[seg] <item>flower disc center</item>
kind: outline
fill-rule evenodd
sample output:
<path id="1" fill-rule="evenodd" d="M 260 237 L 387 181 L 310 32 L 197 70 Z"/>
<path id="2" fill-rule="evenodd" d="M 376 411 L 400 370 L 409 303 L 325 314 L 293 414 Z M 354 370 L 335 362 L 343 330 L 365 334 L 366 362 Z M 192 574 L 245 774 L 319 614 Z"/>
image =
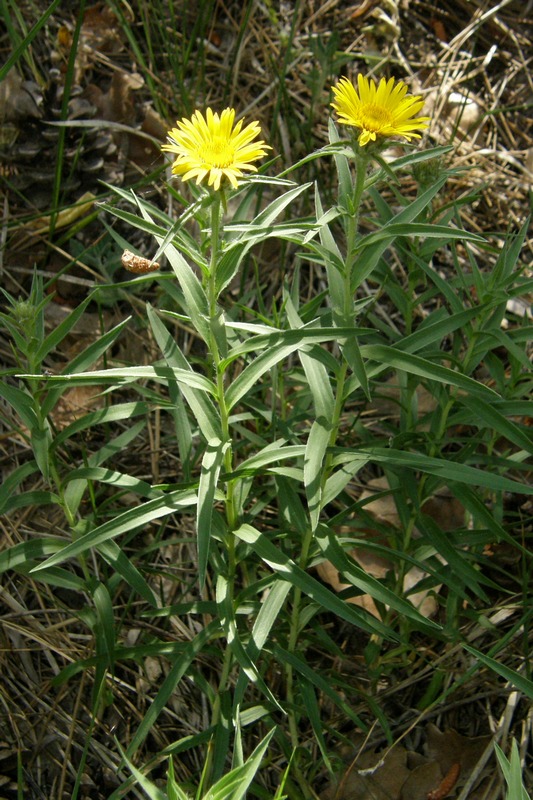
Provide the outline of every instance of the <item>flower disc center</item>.
<path id="1" fill-rule="evenodd" d="M 202 146 L 200 155 L 204 162 L 212 167 L 223 169 L 230 167 L 233 164 L 235 155 L 234 148 L 230 145 L 226 139 L 215 137 Z"/>
<path id="2" fill-rule="evenodd" d="M 374 132 L 378 132 L 385 126 L 391 125 L 393 122 L 393 117 L 389 110 L 386 108 L 377 104 L 370 104 L 363 107 L 361 115 L 366 129 Z"/>

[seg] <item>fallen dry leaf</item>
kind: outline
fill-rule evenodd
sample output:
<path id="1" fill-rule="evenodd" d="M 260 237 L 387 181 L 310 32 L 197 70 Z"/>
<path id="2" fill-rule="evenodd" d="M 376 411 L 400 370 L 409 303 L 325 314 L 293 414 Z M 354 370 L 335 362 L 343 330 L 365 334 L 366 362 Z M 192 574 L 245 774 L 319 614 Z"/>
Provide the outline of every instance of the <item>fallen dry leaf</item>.
<path id="1" fill-rule="evenodd" d="M 411 774 L 407 764 L 407 751 L 401 745 L 391 749 L 384 755 L 371 750 L 365 752 L 349 767 L 341 778 L 324 792 L 322 800 L 389 800 L 399 800 L 402 786 Z"/>
<path id="2" fill-rule="evenodd" d="M 57 429 L 61 430 L 65 428 L 73 422 L 85 416 L 88 412 L 104 406 L 104 399 L 101 394 L 102 386 L 95 386 L 79 385 L 67 390 L 63 394 L 59 400 L 51 413 L 51 417 Z"/>
<path id="3" fill-rule="evenodd" d="M 381 477 L 368 483 L 368 488 L 363 491 L 360 497 L 361 501 L 378 494 L 375 499 L 365 503 L 365 511 L 381 524 L 401 528 L 401 523 L 392 494 L 388 493 L 389 487 L 386 477 Z M 464 509 L 446 488 L 442 490 L 424 504 L 424 512 L 439 522 L 440 527 L 444 530 L 452 530 L 464 523 Z M 433 616 L 439 607 L 435 596 L 441 588 L 441 584 L 435 586 L 431 589 L 409 594 L 410 590 L 426 577 L 427 573 L 417 566 L 413 566 L 406 572 L 403 582 L 403 591 L 415 608 L 426 618 Z M 349 551 L 349 555 L 371 576 L 377 579 L 382 579 L 395 568 L 394 562 L 370 550 L 360 546 Z M 316 568 L 321 579 L 328 584 L 337 592 L 350 588 L 350 584 L 343 582 L 337 569 L 328 561 L 322 561 Z M 368 594 L 349 597 L 347 601 L 365 609 L 379 619 L 380 614 L 374 601 Z M 386 542 L 377 530 L 375 532 L 367 529 L 366 534 L 374 541 L 379 540 L 380 545 L 387 546 Z M 366 535 L 364 530 L 360 536 Z"/>
<path id="4" fill-rule="evenodd" d="M 427 754 L 429 758 L 438 762 L 441 768 L 443 775 L 447 774 L 454 763 L 459 763 L 461 768 L 459 784 L 464 783 L 474 768 L 484 752 L 492 737 L 488 736 L 470 737 L 463 736 L 451 729 L 442 732 L 434 724 L 430 723 L 426 726 L 427 744 Z"/>
<path id="5" fill-rule="evenodd" d="M 450 729 L 442 732 L 434 724 L 427 724 L 425 754 L 408 751 L 402 745 L 397 745 L 386 751 L 377 752 L 372 749 L 357 753 L 342 775 L 338 776 L 322 795 L 322 800 L 441 800 L 453 793 L 455 788 L 465 784 L 491 739 L 491 736 L 465 737 Z M 485 779 L 484 774 L 480 779 L 480 783 Z"/>

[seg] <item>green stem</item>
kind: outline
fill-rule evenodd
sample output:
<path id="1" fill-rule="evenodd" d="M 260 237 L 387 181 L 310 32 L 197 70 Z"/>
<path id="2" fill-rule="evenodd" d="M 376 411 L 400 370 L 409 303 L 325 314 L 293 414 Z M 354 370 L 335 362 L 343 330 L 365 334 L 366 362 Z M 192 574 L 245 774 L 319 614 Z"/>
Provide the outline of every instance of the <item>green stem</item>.
<path id="1" fill-rule="evenodd" d="M 355 168 L 355 177 L 353 189 L 353 195 L 351 199 L 350 208 L 346 210 L 346 258 L 344 280 L 345 292 L 344 290 L 343 325 L 354 324 L 354 303 L 352 283 L 353 273 L 358 258 L 357 247 L 359 235 L 359 221 L 361 202 L 364 190 L 368 161 L 368 157 L 360 152 L 356 155 Z"/>
<path id="2" fill-rule="evenodd" d="M 346 215 L 346 257 L 344 277 L 344 288 L 342 306 L 333 309 L 336 325 L 348 327 L 353 326 L 355 321 L 355 309 L 353 293 L 353 274 L 358 258 L 357 246 L 359 235 L 359 215 L 367 171 L 368 157 L 360 152 L 356 158 L 356 169 L 352 196 L 347 204 Z M 345 388 L 348 375 L 348 364 L 344 358 L 337 373 L 336 392 L 331 431 L 329 442 L 330 446 L 334 446 L 337 440 L 344 403 Z M 286 666 L 286 694 L 289 707 L 288 720 L 292 746 L 296 749 L 299 743 L 298 725 L 294 709 L 294 674 L 291 665 Z M 288 647 L 288 652 L 295 652 L 299 634 L 300 622 L 301 590 L 295 587 L 292 607 Z M 302 570 L 306 570 L 314 530 L 309 529 L 303 538 L 299 566 Z M 331 457 L 327 457 L 323 473 L 322 483 L 323 487 L 331 473 Z M 308 795 L 308 788 L 304 779 L 296 768 L 295 773 L 302 789 Z"/>
<path id="3" fill-rule="evenodd" d="M 226 403 L 225 394 L 226 375 L 221 367 L 221 362 L 226 350 L 226 335 L 222 324 L 217 302 L 217 271 L 222 231 L 221 205 L 225 206 L 225 199 L 219 191 L 213 198 L 211 222 L 211 249 L 209 275 L 207 285 L 208 302 L 211 327 L 210 347 L 216 379 L 218 401 L 219 405 L 222 437 L 223 441 L 230 443 L 224 457 L 224 469 L 227 474 L 231 473 L 233 466 L 233 453 L 231 445 L 229 419 L 229 411 Z M 229 531 L 233 531 L 237 524 L 237 514 L 235 504 L 235 489 L 233 481 L 228 481 L 226 489 L 226 515 Z"/>
<path id="4" fill-rule="evenodd" d="M 286 664 L 286 695 L 288 706 L 288 715 L 289 733 L 293 749 L 295 752 L 299 745 L 298 723 L 295 711 L 294 678 L 294 673 L 292 665 Z M 300 610 L 302 593 L 300 588 L 295 586 L 293 604 L 291 613 L 288 649 L 290 653 L 295 652 L 298 640 L 300 628 Z M 306 570 L 309 553 L 313 537 L 313 531 L 310 527 L 303 536 L 302 547 L 298 565 L 302 570 Z M 305 798 L 311 796 L 307 782 L 296 761 L 294 768 L 294 774 Z"/>
<path id="5" fill-rule="evenodd" d="M 356 157 L 353 193 L 350 204 L 350 208 L 346 209 L 346 257 L 344 277 L 344 284 L 343 307 L 340 315 L 336 315 L 339 321 L 339 325 L 349 327 L 355 324 L 355 308 L 353 292 L 353 274 L 357 264 L 358 257 L 357 246 L 359 235 L 359 222 L 361 203 L 364 191 L 367 169 L 369 160 L 367 156 L 359 151 Z M 333 447 L 337 440 L 344 403 L 345 386 L 348 375 L 348 363 L 343 359 L 337 375 L 335 401 L 329 445 Z M 321 484 L 324 486 L 331 472 L 331 457 L 328 457 Z"/>
<path id="6" fill-rule="evenodd" d="M 234 466 L 234 457 L 230 427 L 230 413 L 226 400 L 226 375 L 222 363 L 227 351 L 226 336 L 222 315 L 218 305 L 217 282 L 217 272 L 220 256 L 220 246 L 223 231 L 221 211 L 221 207 L 225 207 L 225 199 L 221 192 L 215 192 L 211 209 L 211 247 L 209 273 L 206 286 L 210 324 L 210 335 L 208 343 L 212 359 L 219 409 L 222 441 L 228 444 L 223 460 L 223 471 L 227 476 L 232 473 Z M 237 561 L 234 532 L 238 524 L 238 512 L 235 493 L 235 480 L 228 479 L 225 488 L 225 511 L 227 527 L 227 535 L 225 541 L 227 588 L 229 596 L 226 600 L 229 607 L 233 609 Z M 233 663 L 233 651 L 227 640 L 216 696 L 212 707 L 211 724 L 214 729 L 221 722 L 221 697 L 227 689 Z M 207 750 L 202 780 L 202 786 L 209 786 L 211 778 L 213 763 L 213 741 Z"/>

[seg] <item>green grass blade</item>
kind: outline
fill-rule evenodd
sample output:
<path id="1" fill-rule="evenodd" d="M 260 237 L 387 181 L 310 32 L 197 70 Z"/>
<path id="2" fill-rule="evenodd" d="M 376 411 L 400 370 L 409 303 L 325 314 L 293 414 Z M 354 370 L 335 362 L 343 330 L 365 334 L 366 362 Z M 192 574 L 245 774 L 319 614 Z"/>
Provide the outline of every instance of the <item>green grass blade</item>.
<path id="1" fill-rule="evenodd" d="M 327 697 L 341 710 L 343 714 L 362 730 L 366 730 L 366 726 L 362 720 L 356 715 L 350 706 L 338 692 L 333 687 L 329 680 L 307 664 L 305 660 L 298 655 L 290 652 L 283 648 L 279 645 L 274 643 L 272 646 L 272 651 L 281 664 L 290 664 L 299 674 L 319 691 Z"/>
<path id="2" fill-rule="evenodd" d="M 56 553 L 64 547 L 64 540 L 57 537 L 51 537 L 48 539 L 35 539 L 25 542 L 20 543 L 0 552 L 0 574 L 8 570 L 16 570 L 26 562 L 32 562 L 47 555 Z"/>
<path id="3" fill-rule="evenodd" d="M 97 467 L 120 452 L 132 442 L 145 427 L 145 421 L 141 420 L 110 441 L 89 457 L 88 462 L 89 468 Z M 71 481 L 67 486 L 63 496 L 64 502 L 69 509 L 73 518 L 76 515 L 88 482 L 86 478 Z"/>
<path id="4" fill-rule="evenodd" d="M 226 775 L 219 779 L 208 791 L 201 800 L 242 800 L 260 766 L 262 760 L 270 742 L 276 731 L 274 727 L 258 745 L 244 764 L 232 770 Z"/>
<path id="5" fill-rule="evenodd" d="M 104 653 L 108 664 L 111 668 L 114 662 L 114 654 L 116 639 L 113 604 L 108 589 L 102 582 L 97 582 L 92 592 L 94 604 L 98 620 L 96 637 L 97 641 L 96 649 L 98 654 Z"/>
<path id="6" fill-rule="evenodd" d="M 27 35 L 13 51 L 5 63 L 0 69 L 0 81 L 4 80 L 7 74 L 29 47 L 35 37 L 45 25 L 56 9 L 60 4 L 61 0 L 54 0 L 49 7 L 31 29 Z"/>
<path id="7" fill-rule="evenodd" d="M 30 395 L 20 389 L 10 385 L 3 381 L 0 381 L 0 396 L 11 405 L 25 426 L 31 431 L 38 425 L 38 421 L 33 404 L 33 401 Z M 43 376 L 35 376 L 41 380 Z"/>
<path id="8" fill-rule="evenodd" d="M 6 512 L 9 505 L 19 486 L 31 475 L 40 470 L 35 460 L 31 460 L 21 465 L 15 469 L 4 479 L 0 489 L 0 515 Z"/>
<path id="9" fill-rule="evenodd" d="M 201 284 L 190 266 L 178 250 L 172 244 L 168 244 L 165 249 L 165 253 L 171 265 L 185 297 L 187 310 L 190 314 L 195 328 L 207 343 L 210 339 L 210 328 L 208 322 L 209 314 L 207 297 Z M 145 219 L 153 223 L 153 220 L 144 207 L 143 203 L 136 198 L 141 213 Z M 158 245 L 162 244 L 164 237 L 156 236 Z"/>
<path id="10" fill-rule="evenodd" d="M 118 747 L 121 753 L 123 761 L 125 762 L 138 784 L 144 791 L 150 800 L 169 800 L 171 796 L 166 794 L 162 791 L 139 770 L 129 759 L 118 743 Z M 183 795 L 184 800 L 189 800 L 189 798 L 185 795 Z"/>
<path id="11" fill-rule="evenodd" d="M 288 593 L 291 589 L 291 584 L 282 580 L 275 580 L 269 588 L 253 626 L 250 641 L 246 648 L 250 659 L 254 662 L 260 654 L 267 640 L 273 625 L 276 623 Z M 234 711 L 241 705 L 247 686 L 246 674 L 242 673 L 238 677 L 235 689 L 233 703 Z"/>
<path id="12" fill-rule="evenodd" d="M 481 397 L 477 396 L 476 398 L 458 397 L 458 401 L 464 405 L 471 412 L 472 422 L 479 427 L 479 420 L 481 420 L 486 426 L 528 453 L 533 454 L 533 439 L 529 431 L 531 429 L 521 428 L 514 422 L 500 412 L 497 407 L 485 401 Z"/>
<path id="13" fill-rule="evenodd" d="M 210 640 L 220 635 L 220 622 L 217 618 L 209 623 L 196 635 L 194 639 L 183 648 L 175 660 L 132 739 L 127 750 L 127 755 L 131 758 L 141 745 L 149 734 L 157 719 L 171 696 L 175 691 L 178 684 L 189 668 L 191 664 L 199 655 Z"/>
<path id="14" fill-rule="evenodd" d="M 226 397 L 228 408 L 233 408 L 262 377 L 266 372 L 285 358 L 306 345 L 339 339 L 345 336 L 352 337 L 366 331 L 354 328 L 325 329 L 319 332 L 315 329 L 299 329 L 276 334 L 269 338 L 272 343 L 270 347 L 247 366 L 229 388 Z M 269 343 L 265 342 L 265 346 Z"/>
<path id="15" fill-rule="evenodd" d="M 234 606 L 229 585 L 226 576 L 218 575 L 216 587 L 216 597 L 220 623 L 225 631 L 228 644 L 231 648 L 236 660 L 248 678 L 265 696 L 270 703 L 279 711 L 285 712 L 263 679 L 254 661 L 242 643 L 239 636 L 234 611 Z"/>
<path id="16" fill-rule="evenodd" d="M 91 292 L 84 300 L 59 323 L 44 340 L 36 352 L 35 359 L 41 363 L 48 354 L 58 346 L 72 329 L 85 312 L 86 308 L 94 298 L 95 293 Z"/>
<path id="17" fill-rule="evenodd" d="M 311 724 L 322 758 L 325 767 L 330 773 L 334 772 L 328 755 L 328 750 L 323 733 L 323 721 L 321 713 L 313 687 L 306 679 L 299 680 L 299 690 L 301 693 L 303 705 L 307 716 Z"/>
<path id="18" fill-rule="evenodd" d="M 61 431 L 56 434 L 51 444 L 51 449 L 55 450 L 66 441 L 84 430 L 101 425 L 133 418 L 140 415 L 146 415 L 150 409 L 149 403 L 144 401 L 134 401 L 136 402 L 119 403 L 85 414 L 81 418 L 76 420 Z"/>

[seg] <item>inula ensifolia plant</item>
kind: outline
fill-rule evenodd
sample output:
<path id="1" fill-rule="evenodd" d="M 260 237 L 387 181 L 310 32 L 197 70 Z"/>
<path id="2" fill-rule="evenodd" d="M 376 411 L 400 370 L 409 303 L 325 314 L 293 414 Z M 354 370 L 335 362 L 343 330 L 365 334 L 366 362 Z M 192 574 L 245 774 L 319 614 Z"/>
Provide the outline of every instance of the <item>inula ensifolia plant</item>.
<path id="1" fill-rule="evenodd" d="M 168 394 L 161 401 L 173 417 L 184 483 L 151 487 L 129 479 L 128 489 L 139 492 L 139 505 L 86 530 L 78 527 L 70 545 L 56 545 L 52 555 L 34 569 L 34 577 L 94 548 L 147 603 L 155 603 L 143 575 L 112 547 L 114 539 L 180 512 L 195 509 L 198 581 L 205 605 L 190 604 L 190 614 L 203 613 L 204 625 L 190 642 L 181 643 L 153 702 L 126 750 L 128 760 L 139 748 L 184 675 L 195 675 L 202 659 L 222 639 L 224 651 L 216 688 L 202 682 L 209 702 L 211 722 L 196 744 L 208 743 L 196 797 L 241 798 L 252 776 L 243 762 L 247 720 L 269 727 L 286 758 L 296 754 L 291 769 L 298 786 L 288 790 L 293 797 L 314 798 L 312 783 L 318 769 L 304 747 L 310 725 L 325 768 L 332 769 L 319 698 L 324 697 L 358 728 L 366 728 L 342 690 L 312 667 L 306 648 L 315 635 L 337 647 L 324 630 L 317 633 L 317 616 L 324 613 L 357 627 L 372 645 L 369 663 L 378 663 L 380 642 L 398 638 L 406 648 L 410 630 L 441 631 L 404 596 L 401 580 L 394 585 L 372 577 L 350 555 L 350 542 L 338 536 L 354 509 L 346 488 L 367 464 L 378 464 L 395 483 L 403 527 L 389 550 L 402 572 L 405 560 L 420 567 L 430 588 L 443 581 L 439 551 L 457 569 L 449 582 L 458 597 L 468 589 L 484 597 L 476 570 L 428 523 L 424 548 L 413 549 L 414 526 L 424 522 L 423 507 L 427 497 L 446 481 L 464 487 L 460 497 L 475 518 L 485 508 L 476 495 L 478 486 L 489 492 L 526 491 L 520 482 L 475 466 L 470 450 L 452 463 L 442 452 L 448 417 L 458 398 L 473 397 L 494 423 L 499 420 L 498 393 L 473 378 L 474 353 L 465 372 L 459 359 L 441 359 L 441 341 L 486 318 L 476 305 L 465 306 L 429 265 L 436 249 L 482 239 L 450 225 L 451 215 L 436 222 L 428 211 L 447 177 L 440 172 L 411 199 L 400 194 L 399 171 L 441 157 L 448 148 L 415 151 L 386 162 L 382 153 L 390 139 L 418 139 L 430 120 L 420 115 L 423 98 L 410 95 L 403 81 L 370 79 L 359 74 L 356 86 L 343 77 L 333 89 L 333 108 L 350 137 L 343 139 L 330 119 L 330 142 L 275 179 L 259 173 L 259 162 L 269 153 L 257 122 L 236 121 L 235 109 L 196 111 L 170 131 L 164 150 L 173 156 L 172 173 L 188 184 L 193 199 L 188 203 L 170 185 L 169 192 L 184 210 L 172 219 L 132 192 L 119 189 L 117 195 L 135 205 L 139 216 L 108 205 L 104 208 L 155 237 L 159 249 L 152 259 L 128 249 L 122 263 L 142 281 L 157 279 L 172 307 L 162 311 L 148 306 L 148 319 L 163 359 L 155 364 L 76 373 L 58 381 L 130 382 L 139 379 L 165 385 Z M 411 407 L 415 382 L 425 382 L 439 398 L 429 434 L 409 440 L 411 447 L 395 446 L 394 437 L 372 439 L 360 426 L 361 441 L 345 434 L 345 421 L 354 398 L 367 403 L 376 383 L 395 372 Z M 359 292 L 368 279 L 395 281 L 383 254 L 395 246 L 443 294 L 449 306 L 403 337 L 392 325 L 361 326 L 361 319 L 372 300 Z M 276 288 L 279 301 L 269 309 L 250 295 L 237 303 L 228 289 L 256 248 L 272 238 L 296 249 L 294 277 Z M 334 158 L 338 181 L 337 203 L 326 209 L 318 186 L 290 181 L 300 166 L 321 158 Z M 309 567 L 327 559 L 355 594 L 368 594 L 386 613 L 380 619 L 330 590 L 317 579 Z M 319 265 L 324 291 L 302 304 L 297 283 L 306 265 Z M 164 324 L 168 318 L 195 335 L 194 361 Z M 314 192 L 315 214 L 310 220 L 291 216 L 290 210 L 301 195 Z M 375 229 L 362 235 L 360 219 L 363 200 L 373 202 Z M 376 191 L 382 179 L 397 183 L 394 209 Z M 177 280 L 177 289 L 156 268 L 165 255 Z M 522 447 L 525 438 L 519 426 L 505 423 L 506 434 Z M 254 773 L 270 738 L 251 754 Z M 266 283 L 278 280 L 279 269 L 259 277 Z M 101 614 L 108 606 L 106 597 L 94 597 Z M 182 796 L 171 780 L 167 796 Z M 480 302 L 496 307 L 489 290 Z M 236 771 L 226 775 L 230 750 Z M 255 214 L 257 190 L 261 190 L 262 208 Z M 113 659 L 108 639 L 102 638 L 102 648 Z M 79 491 L 70 512 L 79 515 Z M 387 723 L 377 706 L 371 706 L 386 729 Z M 215 585 L 215 599 L 209 600 L 208 581 Z M 106 479 L 121 485 L 124 477 L 114 474 Z M 101 472 L 84 471 L 95 479 L 105 479 Z"/>

